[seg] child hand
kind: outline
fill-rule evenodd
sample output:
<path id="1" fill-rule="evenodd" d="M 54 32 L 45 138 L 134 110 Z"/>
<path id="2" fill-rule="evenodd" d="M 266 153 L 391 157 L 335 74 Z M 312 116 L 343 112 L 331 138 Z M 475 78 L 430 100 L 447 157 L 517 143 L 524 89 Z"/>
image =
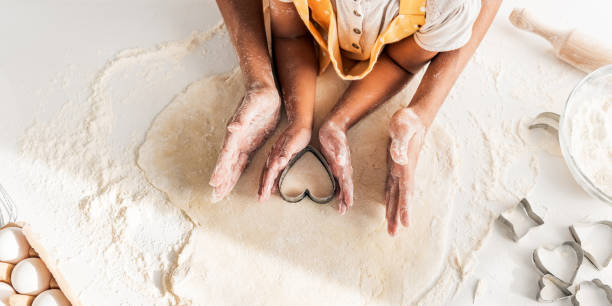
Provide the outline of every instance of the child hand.
<path id="1" fill-rule="evenodd" d="M 338 209 L 341 214 L 345 214 L 353 204 L 353 184 L 352 177 L 353 171 L 350 159 L 350 149 L 347 142 L 346 131 L 340 128 L 332 121 L 328 121 L 322 125 L 319 131 L 319 136 L 322 152 L 328 163 L 334 176 L 338 180 L 339 194 Z"/>
<path id="2" fill-rule="evenodd" d="M 280 98 L 276 88 L 256 88 L 248 91 L 227 126 L 227 133 L 214 170 L 209 183 L 213 188 L 212 201 L 217 202 L 221 200 L 231 192 L 247 164 L 251 155 L 275 128 L 280 118 Z"/>
<path id="3" fill-rule="evenodd" d="M 276 192 L 278 188 L 278 182 L 281 171 L 283 171 L 291 159 L 299 152 L 307 146 L 310 140 L 312 131 L 310 127 L 304 127 L 293 124 L 286 129 L 273 146 L 269 154 L 266 162 L 262 171 L 259 192 L 259 200 L 263 201 L 267 200 L 272 192 Z"/>
<path id="4" fill-rule="evenodd" d="M 388 233 L 393 236 L 397 233 L 398 225 L 398 219 L 401 220 L 401 224 L 406 227 L 409 225 L 408 203 L 413 192 L 414 184 L 414 176 L 418 159 L 424 140 L 427 130 L 426 126 L 418 115 L 410 108 L 405 108 L 396 112 L 391 119 L 390 126 L 390 131 L 391 139 L 389 147 L 389 152 L 387 160 L 388 164 L 388 173 L 385 190 L 386 218 L 388 225 Z"/>

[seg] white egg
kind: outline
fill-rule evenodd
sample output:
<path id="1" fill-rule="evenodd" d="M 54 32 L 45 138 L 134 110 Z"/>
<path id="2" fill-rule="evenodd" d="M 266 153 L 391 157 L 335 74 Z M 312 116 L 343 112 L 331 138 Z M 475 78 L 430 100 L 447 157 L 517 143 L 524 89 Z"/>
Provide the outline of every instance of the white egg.
<path id="1" fill-rule="evenodd" d="M 15 294 L 15 290 L 8 284 L 3 282 L 0 282 L 0 306 L 8 306 L 9 304 L 8 300 L 11 295 Z"/>
<path id="2" fill-rule="evenodd" d="M 43 292 L 36 297 L 33 302 L 31 306 L 70 306 L 71 304 L 61 291 L 58 289 L 51 289 Z"/>
<path id="3" fill-rule="evenodd" d="M 19 262 L 13 269 L 11 276 L 11 282 L 14 289 L 21 294 L 32 295 L 36 295 L 48 289 L 51 275 L 42 260 L 38 258 L 28 258 Z"/>
<path id="4" fill-rule="evenodd" d="M 27 257 L 30 247 L 21 228 L 15 227 L 6 227 L 0 231 L 0 261 L 14 264 Z"/>

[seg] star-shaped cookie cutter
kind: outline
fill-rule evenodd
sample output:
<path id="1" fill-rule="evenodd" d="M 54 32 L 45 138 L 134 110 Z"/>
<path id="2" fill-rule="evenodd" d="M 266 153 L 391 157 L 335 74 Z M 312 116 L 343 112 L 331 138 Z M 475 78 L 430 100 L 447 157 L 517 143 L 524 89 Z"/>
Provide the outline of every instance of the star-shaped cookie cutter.
<path id="1" fill-rule="evenodd" d="M 501 213 L 498 218 L 501 223 L 506 226 L 510 233 L 511 237 L 516 243 L 530 231 L 534 228 L 544 224 L 544 220 L 534 211 L 531 205 L 527 199 L 523 198 L 518 204 Z M 506 214 L 519 207 L 520 207 L 528 218 L 530 218 L 536 225 L 529 228 L 526 232 L 521 235 L 518 233 L 514 223 L 506 217 Z"/>

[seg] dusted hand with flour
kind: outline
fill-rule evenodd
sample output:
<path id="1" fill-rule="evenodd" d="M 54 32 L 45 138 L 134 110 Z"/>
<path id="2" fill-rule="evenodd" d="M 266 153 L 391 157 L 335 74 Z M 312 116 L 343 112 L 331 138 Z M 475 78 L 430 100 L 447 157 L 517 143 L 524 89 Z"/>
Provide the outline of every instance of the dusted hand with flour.
<path id="1" fill-rule="evenodd" d="M 390 235 L 396 234 L 400 223 L 409 226 L 409 209 L 419 154 L 428 130 L 445 98 L 487 31 L 502 0 L 294 0 L 270 0 L 270 10 L 273 53 L 289 125 L 273 146 L 262 173 L 259 194 L 260 200 L 266 200 L 277 186 L 278 177 L 291 158 L 308 145 L 313 127 L 314 100 L 316 73 L 331 65 L 340 77 L 351 83 L 319 129 L 319 143 L 339 186 L 338 209 L 344 215 L 353 204 L 353 191 L 352 170 L 347 131 L 369 113 L 401 90 L 425 64 L 429 65 L 414 96 L 407 107 L 399 110 L 392 116 L 389 127 L 388 172 L 385 194 L 386 216 Z M 243 101 L 228 125 L 227 136 L 211 181 L 215 199 L 221 199 L 230 192 L 252 153 L 275 127 L 278 116 L 278 96 L 270 95 L 267 99 Z M 217 0 L 240 59 L 241 67 L 247 78 L 249 88 L 259 84 L 269 90 L 273 84 L 271 60 L 268 56 L 260 3 L 256 1 Z"/>

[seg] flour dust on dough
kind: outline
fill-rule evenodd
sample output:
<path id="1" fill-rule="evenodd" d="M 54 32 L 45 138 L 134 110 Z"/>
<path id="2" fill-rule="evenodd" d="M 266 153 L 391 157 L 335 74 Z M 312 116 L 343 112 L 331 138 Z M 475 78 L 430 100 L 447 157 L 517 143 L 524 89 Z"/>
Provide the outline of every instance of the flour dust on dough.
<path id="1" fill-rule="evenodd" d="M 294 204 L 284 203 L 277 194 L 265 203 L 259 203 L 256 196 L 260 172 L 271 145 L 286 125 L 284 118 L 276 132 L 255 155 L 231 195 L 220 203 L 211 204 L 211 189 L 207 184 L 223 140 L 226 122 L 244 93 L 241 73 L 233 73 L 205 78 L 192 84 L 172 101 L 155 119 L 139 152 L 138 163 L 151 183 L 166 193 L 171 202 L 183 209 L 197 225 L 187 245 L 179 256 L 177 266 L 170 274 L 172 290 L 182 304 L 233 305 L 260 305 L 264 304 L 291 305 L 406 305 L 416 302 L 439 279 L 447 260 L 447 228 L 452 200 L 456 190 L 456 161 L 454 141 L 440 125 L 434 125 L 430 130 L 418 165 L 415 198 L 411 205 L 411 226 L 394 238 L 388 236 L 384 216 L 383 193 L 386 170 L 385 160 L 388 137 L 388 119 L 400 106 L 406 104 L 415 88 L 413 84 L 349 131 L 355 183 L 355 206 L 344 216 L 339 215 L 333 201 L 331 205 L 317 205 L 307 200 Z M 318 79 L 315 118 L 316 127 L 347 86 L 330 70 Z"/>

